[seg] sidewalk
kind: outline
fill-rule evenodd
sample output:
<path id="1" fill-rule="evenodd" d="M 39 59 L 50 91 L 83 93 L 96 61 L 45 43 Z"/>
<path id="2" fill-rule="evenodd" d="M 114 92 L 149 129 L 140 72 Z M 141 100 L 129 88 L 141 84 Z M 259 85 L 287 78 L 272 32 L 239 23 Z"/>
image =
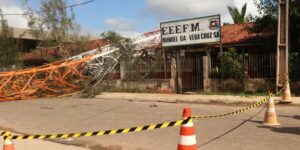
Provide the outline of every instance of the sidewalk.
<path id="1" fill-rule="evenodd" d="M 145 102 L 156 102 L 177 103 L 186 103 L 207 104 L 220 104 L 241 105 L 248 105 L 257 102 L 266 97 L 260 96 L 251 96 L 247 97 L 242 96 L 220 95 L 204 95 L 196 94 L 198 95 L 182 94 L 160 94 L 138 93 L 109 93 L 105 92 L 100 95 L 98 95 L 94 98 L 113 100 L 117 99 L 126 100 Z M 293 97 L 293 103 L 287 105 L 295 105 L 300 106 L 300 97 Z M 274 97 L 274 100 L 279 100 L 282 98 L 278 97 Z"/>

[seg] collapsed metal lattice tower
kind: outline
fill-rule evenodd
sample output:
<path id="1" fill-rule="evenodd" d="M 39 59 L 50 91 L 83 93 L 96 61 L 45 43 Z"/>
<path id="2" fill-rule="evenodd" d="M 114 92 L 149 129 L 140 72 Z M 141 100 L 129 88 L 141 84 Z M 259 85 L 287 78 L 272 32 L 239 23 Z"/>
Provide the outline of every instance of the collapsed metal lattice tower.
<path id="1" fill-rule="evenodd" d="M 62 61 L 57 62 L 33 68 L 15 71 L 5 72 L 0 72 L 0 101 L 7 100 L 13 100 L 34 98 L 43 97 L 53 97 L 78 92 L 83 81 L 88 80 L 93 81 L 93 85 L 99 84 L 107 74 L 113 70 L 118 63 L 118 59 L 120 56 L 113 54 L 120 49 L 107 45 L 97 49 L 95 49 L 67 59 Z M 131 38 L 132 39 L 132 43 L 136 45 L 136 50 L 139 51 L 145 49 L 152 49 L 160 46 L 159 31 L 154 32 L 151 32 Z"/>

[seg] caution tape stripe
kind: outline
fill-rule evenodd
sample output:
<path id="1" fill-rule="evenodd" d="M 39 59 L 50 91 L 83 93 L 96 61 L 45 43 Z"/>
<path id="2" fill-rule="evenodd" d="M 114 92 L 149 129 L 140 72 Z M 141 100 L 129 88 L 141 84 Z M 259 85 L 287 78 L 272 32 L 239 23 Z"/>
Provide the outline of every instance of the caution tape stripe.
<path id="1" fill-rule="evenodd" d="M 6 132 L 0 130 L 0 136 L 4 135 Z"/>
<path id="2" fill-rule="evenodd" d="M 192 119 L 190 116 L 189 118 L 181 120 L 170 122 L 166 122 L 158 124 L 148 125 L 137 127 L 128 128 L 112 130 L 101 131 L 89 132 L 76 133 L 60 134 L 49 134 L 45 135 L 41 134 L 37 135 L 21 135 L 7 136 L 3 137 L 6 139 L 15 140 L 23 140 L 28 139 L 26 140 L 39 139 L 49 139 L 68 138 L 74 138 L 83 137 L 96 136 L 109 135 L 125 133 L 134 132 L 138 132 L 142 131 L 158 129 L 176 126 L 183 125 L 188 123 L 192 121 Z"/>
<path id="3" fill-rule="evenodd" d="M 5 136 L 3 137 L 10 136 L 11 136 L 11 132 L 9 131 L 4 131 L 0 130 L 0 136 Z"/>
<path id="4" fill-rule="evenodd" d="M 238 110 L 231 112 L 221 114 L 213 115 L 198 116 L 194 116 L 191 118 L 195 119 L 199 119 L 212 118 L 223 117 L 233 115 L 244 112 L 259 106 L 263 104 L 263 103 L 267 101 L 268 98 L 267 97 L 254 104 L 248 107 Z"/>

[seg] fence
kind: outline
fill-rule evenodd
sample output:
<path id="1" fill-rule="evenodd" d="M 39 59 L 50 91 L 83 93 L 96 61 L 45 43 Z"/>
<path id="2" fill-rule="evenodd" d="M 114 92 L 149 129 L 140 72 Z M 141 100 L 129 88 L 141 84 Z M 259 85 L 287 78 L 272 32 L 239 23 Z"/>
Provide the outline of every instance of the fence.
<path id="1" fill-rule="evenodd" d="M 182 88 L 183 92 L 185 92 L 189 91 L 194 92 L 203 90 L 203 56 L 201 55 L 196 55 L 192 56 L 189 56 L 181 59 L 182 81 Z"/>
<path id="2" fill-rule="evenodd" d="M 289 75 L 290 79 L 296 79 L 294 80 L 300 79 L 300 53 L 298 52 L 294 53 L 290 53 L 289 56 Z"/>
<path id="3" fill-rule="evenodd" d="M 276 55 L 275 53 L 271 53 L 269 54 L 249 54 L 247 59 L 247 56 L 244 57 L 244 58 L 246 66 L 245 71 L 247 67 L 248 69 L 248 77 L 253 78 L 275 78 L 276 76 Z"/>
<path id="4" fill-rule="evenodd" d="M 120 75 L 121 77 L 120 72 L 120 64 L 116 64 L 118 65 L 114 68 L 114 70 L 108 73 L 104 78 L 104 80 L 115 80 L 120 79 Z"/>
<path id="5" fill-rule="evenodd" d="M 240 54 L 242 59 L 239 62 L 242 67 L 241 68 L 237 73 L 241 73 L 239 77 L 245 76 L 251 78 L 275 78 L 276 76 L 276 53 L 271 53 L 269 54 L 249 54 L 242 56 L 242 54 Z M 212 69 L 211 78 L 220 78 L 221 76 L 221 67 L 219 57 L 215 55 L 211 55 L 211 65 Z M 216 68 L 218 68 L 218 72 L 217 73 Z M 224 71 L 226 75 L 226 68 Z M 225 78 L 229 78 L 227 77 L 225 76 Z M 230 62 L 226 62 L 229 63 L 230 65 Z"/>
<path id="6" fill-rule="evenodd" d="M 171 77 L 171 61 L 166 61 L 165 65 L 163 61 L 149 61 L 147 62 L 142 62 L 135 64 L 127 64 L 127 62 L 124 66 L 124 80 L 128 80 L 131 81 L 135 80 L 154 79 L 170 79 Z M 104 78 L 107 80 L 113 80 L 120 79 L 121 77 L 120 68 L 120 64 L 116 66 L 116 67 L 113 72 L 108 73 L 106 77 Z"/>

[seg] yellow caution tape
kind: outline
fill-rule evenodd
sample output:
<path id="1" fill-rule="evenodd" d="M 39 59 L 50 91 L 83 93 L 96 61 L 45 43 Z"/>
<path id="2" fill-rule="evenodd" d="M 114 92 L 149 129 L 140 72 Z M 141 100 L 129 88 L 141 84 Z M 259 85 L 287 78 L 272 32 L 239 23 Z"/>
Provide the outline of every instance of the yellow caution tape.
<path id="1" fill-rule="evenodd" d="M 0 131 L 0 136 L 2 136 L 7 132 L 5 132 L 1 130 Z"/>
<path id="2" fill-rule="evenodd" d="M 219 114 L 213 115 L 196 116 L 192 116 L 192 118 L 197 119 L 212 118 L 223 117 L 233 115 L 244 112 L 259 106 L 264 103 L 269 99 L 267 98 L 265 98 L 256 103 L 252 105 L 242 109 L 226 113 Z"/>
<path id="3" fill-rule="evenodd" d="M 178 126 L 186 124 L 192 121 L 192 119 L 190 116 L 189 118 L 171 122 L 166 122 L 158 124 L 148 125 L 137 127 L 128 128 L 112 130 L 101 131 L 87 132 L 76 133 L 56 134 L 47 134 L 27 135 L 8 135 L 4 136 L 5 139 L 14 140 L 23 140 L 28 139 L 26 140 L 37 139 L 55 139 L 62 138 L 60 139 L 71 138 L 85 137 L 96 136 L 109 135 L 133 132 L 138 132 L 142 131 L 158 129 L 170 127 Z"/>
<path id="4" fill-rule="evenodd" d="M 264 98 L 252 105 L 245 108 L 230 112 L 220 114 L 212 115 L 195 116 L 192 116 L 192 118 L 197 119 L 212 118 L 222 117 L 238 114 L 252 109 L 261 105 L 266 102 L 269 98 L 273 96 L 273 94 L 271 92 L 268 97 Z M 282 93 L 284 90 L 286 86 L 285 86 L 275 94 L 274 95 L 278 95 Z"/>
<path id="5" fill-rule="evenodd" d="M 47 134 L 27 135 L 13 135 L 8 131 L 5 132 L 0 130 L 0 136 L 4 136 L 5 139 L 21 140 L 30 139 L 54 139 L 63 138 L 61 139 L 68 138 L 74 138 L 83 137 L 96 136 L 109 135 L 133 132 L 137 132 L 157 129 L 170 127 L 183 125 L 193 121 L 191 120 L 193 119 L 214 118 L 228 116 L 244 112 L 259 106 L 266 102 L 268 98 L 272 96 L 272 94 L 270 94 L 270 96 L 263 99 L 252 105 L 242 109 L 226 113 L 214 115 L 195 116 L 189 117 L 189 118 L 171 122 L 166 122 L 158 124 L 148 125 L 137 127 L 128 128 L 112 130 L 101 131 L 87 132 L 76 133 L 56 134 Z M 280 91 L 275 94 L 276 95 L 280 94 L 284 89 L 283 87 Z"/>
<path id="6" fill-rule="evenodd" d="M 10 136 L 11 136 L 11 132 L 9 131 L 4 131 L 0 130 L 0 136 L 5 136 L 3 137 Z"/>

